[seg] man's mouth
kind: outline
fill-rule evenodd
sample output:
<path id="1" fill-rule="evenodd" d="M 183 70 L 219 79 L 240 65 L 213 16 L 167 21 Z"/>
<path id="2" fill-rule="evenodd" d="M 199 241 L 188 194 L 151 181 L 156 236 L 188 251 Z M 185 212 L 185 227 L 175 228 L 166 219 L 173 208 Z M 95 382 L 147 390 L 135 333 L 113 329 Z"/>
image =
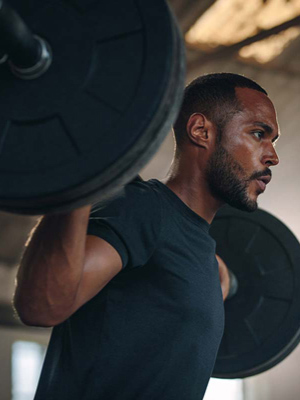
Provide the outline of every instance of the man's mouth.
<path id="1" fill-rule="evenodd" d="M 264 175 L 266 176 L 262 176 L 256 179 L 256 181 L 259 187 L 262 191 L 263 192 L 265 191 L 266 187 L 266 186 L 271 180 L 271 176 L 269 175 Z"/>

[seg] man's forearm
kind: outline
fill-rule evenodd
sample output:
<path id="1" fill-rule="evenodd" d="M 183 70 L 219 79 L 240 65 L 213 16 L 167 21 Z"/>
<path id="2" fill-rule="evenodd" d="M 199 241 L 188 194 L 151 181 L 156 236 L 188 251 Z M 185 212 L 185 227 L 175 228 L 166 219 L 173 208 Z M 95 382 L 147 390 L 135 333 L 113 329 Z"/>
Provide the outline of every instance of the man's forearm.
<path id="1" fill-rule="evenodd" d="M 50 215 L 43 217 L 34 232 L 24 253 L 17 276 L 17 284 L 15 294 L 14 303 L 21 319 L 29 325 L 52 326 L 61 321 L 61 317 L 73 305 L 82 276 L 84 261 L 87 225 L 91 207 L 87 206 L 66 214 Z"/>

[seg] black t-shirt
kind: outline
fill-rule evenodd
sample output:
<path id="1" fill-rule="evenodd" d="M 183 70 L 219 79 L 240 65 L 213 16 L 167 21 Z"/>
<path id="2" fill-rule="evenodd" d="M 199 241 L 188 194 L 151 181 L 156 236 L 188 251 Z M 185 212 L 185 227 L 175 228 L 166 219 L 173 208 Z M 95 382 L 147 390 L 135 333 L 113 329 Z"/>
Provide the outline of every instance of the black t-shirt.
<path id="1" fill-rule="evenodd" d="M 54 328 L 43 369 L 35 400 L 201 400 L 212 372 L 224 325 L 224 311 L 215 252 L 215 241 L 208 235 L 209 224 L 185 205 L 171 190 L 157 180 L 128 184 L 121 193 L 106 205 L 98 206 L 91 215 L 88 234 L 96 235 L 106 240 L 119 252 L 123 262 L 123 270 L 112 279 L 106 287 L 67 320 Z"/>

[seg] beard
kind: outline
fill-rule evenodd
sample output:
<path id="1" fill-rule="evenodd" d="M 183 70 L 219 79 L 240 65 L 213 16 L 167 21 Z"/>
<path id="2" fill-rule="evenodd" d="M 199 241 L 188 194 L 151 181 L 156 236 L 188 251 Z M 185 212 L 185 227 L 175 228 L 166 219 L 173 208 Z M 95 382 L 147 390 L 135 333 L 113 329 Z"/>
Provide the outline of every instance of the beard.
<path id="1" fill-rule="evenodd" d="M 212 194 L 222 201 L 230 205 L 231 206 L 245 211 L 252 212 L 258 208 L 257 201 L 249 198 L 248 189 L 250 182 L 260 176 L 270 174 L 270 170 L 252 174 L 249 178 L 243 168 L 227 151 L 219 142 L 215 151 L 210 158 L 206 170 L 206 177 Z"/>

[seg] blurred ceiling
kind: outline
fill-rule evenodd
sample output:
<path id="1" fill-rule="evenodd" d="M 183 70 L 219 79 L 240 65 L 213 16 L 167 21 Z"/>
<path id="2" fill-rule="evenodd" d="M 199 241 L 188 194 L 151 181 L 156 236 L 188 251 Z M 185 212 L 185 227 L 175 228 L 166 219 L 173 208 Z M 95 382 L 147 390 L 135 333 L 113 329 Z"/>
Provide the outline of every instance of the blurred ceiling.
<path id="1" fill-rule="evenodd" d="M 255 42 L 241 48 L 238 53 L 241 58 L 246 60 L 249 59 L 261 63 L 266 63 L 276 58 L 289 43 L 300 35 L 300 27 L 291 25 L 298 23 L 296 18 L 300 13 L 300 0 L 270 0 L 266 1 L 258 0 L 254 0 L 246 2 L 243 0 L 217 0 L 196 22 L 186 34 L 186 41 L 190 48 L 203 50 L 207 52 L 213 52 L 222 46 L 231 46 L 238 43 L 242 43 L 247 39 L 255 37 Z M 256 40 L 258 34 L 264 33 L 265 36 L 268 31 L 275 28 L 277 33 L 260 40 Z"/>
<path id="2" fill-rule="evenodd" d="M 233 57 L 244 63 L 259 65 L 264 68 L 279 70 L 285 69 L 294 74 L 299 74 L 299 70 L 293 62 L 295 53 L 287 51 L 295 41 L 300 41 L 300 0 L 217 0 L 191 1 L 170 0 L 170 4 L 173 8 L 185 37 L 187 50 L 187 63 L 189 72 L 211 61 Z"/>

